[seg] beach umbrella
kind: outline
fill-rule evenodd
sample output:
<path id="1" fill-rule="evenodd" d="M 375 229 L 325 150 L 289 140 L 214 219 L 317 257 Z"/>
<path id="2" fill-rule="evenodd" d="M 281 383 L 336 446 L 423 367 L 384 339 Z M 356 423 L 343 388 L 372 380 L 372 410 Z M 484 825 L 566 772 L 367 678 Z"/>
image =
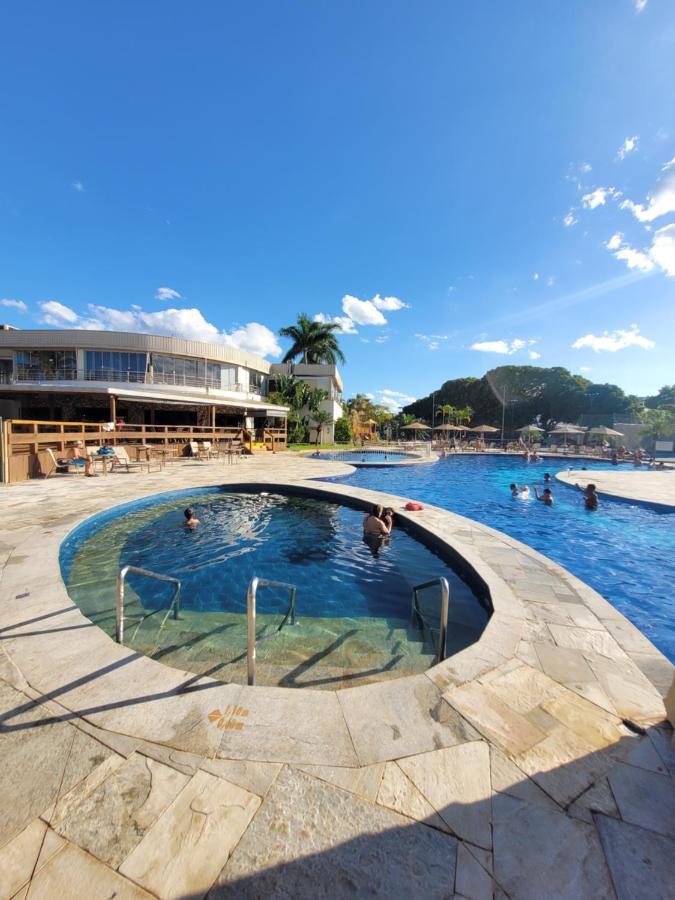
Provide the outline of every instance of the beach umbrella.
<path id="1" fill-rule="evenodd" d="M 538 426 L 534 425 L 526 425 L 528 426 L 523 426 L 517 429 L 516 428 L 516 432 L 525 433 L 543 433 L 544 429 Z"/>
<path id="2" fill-rule="evenodd" d="M 426 431 L 430 430 L 430 426 L 420 422 L 415 422 L 408 425 L 402 426 L 400 430 L 415 430 L 419 431 L 423 430 Z"/>
<path id="3" fill-rule="evenodd" d="M 492 433 L 497 432 L 500 430 L 495 427 L 487 425 L 476 426 L 469 429 L 467 429 L 473 432 L 484 433 Z"/>
<path id="4" fill-rule="evenodd" d="M 551 430 L 550 429 L 549 434 L 554 435 L 562 435 L 564 439 L 564 446 L 567 446 L 567 435 L 577 435 L 586 433 L 584 428 L 568 424 L 562 424 Z"/>
<path id="5" fill-rule="evenodd" d="M 439 426 L 438 426 L 433 429 L 435 431 L 443 431 L 447 432 L 456 431 L 462 431 L 463 429 L 458 426 L 450 424 L 444 424 Z"/>
<path id="6" fill-rule="evenodd" d="M 615 437 L 624 436 L 624 434 L 608 427 L 604 426 L 598 426 L 589 429 L 588 434 L 590 434 Z"/>
<path id="7" fill-rule="evenodd" d="M 363 424 L 368 425 L 376 425 L 378 424 L 377 421 L 376 421 L 372 419 L 368 419 L 370 420 L 366 420 Z"/>

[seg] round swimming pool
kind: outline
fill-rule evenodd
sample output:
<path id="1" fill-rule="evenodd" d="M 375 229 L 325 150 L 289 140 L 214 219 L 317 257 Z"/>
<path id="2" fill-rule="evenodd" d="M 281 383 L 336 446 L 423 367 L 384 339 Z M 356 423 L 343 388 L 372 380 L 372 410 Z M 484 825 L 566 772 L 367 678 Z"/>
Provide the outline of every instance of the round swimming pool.
<path id="1" fill-rule="evenodd" d="M 422 457 L 411 452 L 365 449 L 363 450 L 351 450 L 323 451 L 312 454 L 308 458 L 340 461 L 356 466 L 382 466 L 406 463 L 410 464 L 419 462 Z"/>
<path id="2" fill-rule="evenodd" d="M 362 511 L 306 497 L 200 489 L 166 494 L 118 507 L 84 523 L 63 541 L 60 566 L 69 594 L 91 620 L 112 635 L 114 631 L 116 578 L 121 566 L 132 565 L 181 580 L 181 617 L 162 622 L 172 596 L 172 586 L 131 572 L 127 578 L 128 615 L 124 642 L 142 652 L 180 668 L 237 681 L 245 681 L 247 588 L 253 575 L 296 585 L 298 627 L 285 626 L 278 634 L 258 645 L 258 683 L 334 688 L 424 670 L 435 662 L 435 636 L 411 621 L 411 587 L 436 577 L 447 577 L 451 591 L 451 610 L 447 651 L 453 653 L 478 640 L 489 615 L 477 597 L 443 559 L 399 528 L 385 545 L 364 542 Z M 274 634 L 289 605 L 288 591 L 261 586 L 257 597 L 259 634 Z M 189 502 L 201 522 L 197 528 L 185 528 L 183 510 Z M 425 600 L 431 616 L 437 617 L 439 600 L 431 590 Z"/>
<path id="3" fill-rule="evenodd" d="M 545 471 L 552 475 L 573 465 L 575 469 L 588 467 L 587 481 L 592 481 L 592 470 L 611 468 L 608 464 L 548 458 L 536 463 L 525 463 L 520 457 L 458 454 L 440 460 L 436 465 L 385 469 L 375 472 L 362 469 L 350 476 L 338 479 L 355 486 L 409 496 L 471 518 L 502 531 L 530 546 L 562 565 L 596 590 L 632 621 L 671 661 L 675 662 L 675 514 L 663 513 L 644 505 L 601 497 L 599 509 L 591 512 L 585 510 L 579 491 L 553 480 L 554 507 L 550 508 L 535 500 L 521 501 L 510 497 L 509 485 L 513 482 L 542 485 Z"/>

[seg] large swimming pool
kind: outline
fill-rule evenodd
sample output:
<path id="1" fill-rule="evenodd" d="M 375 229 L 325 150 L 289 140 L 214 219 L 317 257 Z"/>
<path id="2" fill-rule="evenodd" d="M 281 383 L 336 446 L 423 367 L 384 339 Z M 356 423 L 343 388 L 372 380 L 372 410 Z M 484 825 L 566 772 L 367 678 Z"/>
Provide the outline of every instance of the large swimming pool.
<path id="1" fill-rule="evenodd" d="M 121 567 L 129 564 L 181 580 L 181 610 L 179 620 L 163 620 L 174 588 L 131 572 L 127 579 L 128 615 L 124 641 L 133 648 L 182 669 L 243 681 L 246 657 L 246 595 L 252 576 L 296 584 L 298 627 L 287 626 L 273 638 L 258 645 L 258 683 L 333 687 L 425 670 L 435 661 L 434 635 L 411 621 L 412 587 L 435 577 L 446 576 L 451 587 L 451 610 L 447 651 L 453 653 L 477 640 L 487 620 L 487 613 L 472 591 L 441 557 L 399 528 L 385 545 L 364 542 L 362 511 L 307 497 L 232 492 L 217 488 L 166 494 L 118 507 L 84 523 L 63 541 L 60 566 L 69 594 L 92 621 L 114 635 L 116 578 Z M 258 595 L 258 633 L 273 633 L 289 605 L 288 591 L 261 586 Z M 201 522 L 196 529 L 184 527 L 183 509 L 190 503 Z M 430 613 L 438 617 L 437 599 L 431 591 L 424 597 Z"/>
<path id="2" fill-rule="evenodd" d="M 500 530 L 536 549 L 565 567 L 596 590 L 632 621 L 671 661 L 675 661 L 675 514 L 662 513 L 643 505 L 601 498 L 599 510 L 586 512 L 579 492 L 558 482 L 552 484 L 555 506 L 549 509 L 542 502 L 513 500 L 508 490 L 511 483 L 542 483 L 545 471 L 554 474 L 571 465 L 566 461 L 549 459 L 527 464 L 521 458 L 480 455 L 457 455 L 439 460 L 436 465 L 359 471 L 339 480 L 352 485 L 410 497 L 445 508 Z M 608 468 L 607 464 L 585 463 L 577 459 L 573 464 L 578 469 L 585 465 L 589 469 L 588 480 L 592 482 L 592 469 Z"/>
<path id="3" fill-rule="evenodd" d="M 318 451 L 307 458 L 312 459 L 332 460 L 344 462 L 358 467 L 363 466 L 385 466 L 404 463 L 413 464 L 420 461 L 419 454 L 410 453 L 399 451 L 392 451 L 368 449 L 357 450 Z"/>

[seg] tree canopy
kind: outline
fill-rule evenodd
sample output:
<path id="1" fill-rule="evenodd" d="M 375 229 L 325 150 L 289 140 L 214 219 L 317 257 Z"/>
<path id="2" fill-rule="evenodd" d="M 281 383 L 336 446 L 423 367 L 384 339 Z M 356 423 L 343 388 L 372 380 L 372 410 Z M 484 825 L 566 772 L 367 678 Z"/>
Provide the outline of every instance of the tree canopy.
<path id="1" fill-rule="evenodd" d="M 283 358 L 283 362 L 290 362 L 295 361 L 300 357 L 303 364 L 334 364 L 338 362 L 347 363 L 340 347 L 335 332 L 339 330 L 340 324 L 312 321 L 306 313 L 301 313 L 298 317 L 296 324 L 281 328 L 279 332 L 280 336 L 291 338 L 292 345 Z"/>

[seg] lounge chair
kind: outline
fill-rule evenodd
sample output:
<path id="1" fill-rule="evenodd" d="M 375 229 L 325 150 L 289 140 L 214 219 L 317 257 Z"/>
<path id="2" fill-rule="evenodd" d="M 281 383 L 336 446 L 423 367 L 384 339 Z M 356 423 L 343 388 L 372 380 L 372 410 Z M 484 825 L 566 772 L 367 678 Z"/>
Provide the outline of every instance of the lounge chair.
<path id="1" fill-rule="evenodd" d="M 129 472 L 133 469 L 141 469 L 145 466 L 149 469 L 149 462 L 137 461 L 132 461 L 129 456 L 127 449 L 123 446 L 114 446 L 111 467 L 111 472 L 119 468 L 125 468 L 126 472 Z"/>
<path id="2" fill-rule="evenodd" d="M 72 460 L 65 458 L 57 458 L 54 452 L 51 448 L 45 448 L 49 465 L 47 469 L 44 473 L 45 479 L 60 471 L 63 474 L 67 473 L 76 474 L 84 474 L 85 468 L 84 464 L 79 464 Z M 40 463 L 42 469 L 42 459 Z"/>

